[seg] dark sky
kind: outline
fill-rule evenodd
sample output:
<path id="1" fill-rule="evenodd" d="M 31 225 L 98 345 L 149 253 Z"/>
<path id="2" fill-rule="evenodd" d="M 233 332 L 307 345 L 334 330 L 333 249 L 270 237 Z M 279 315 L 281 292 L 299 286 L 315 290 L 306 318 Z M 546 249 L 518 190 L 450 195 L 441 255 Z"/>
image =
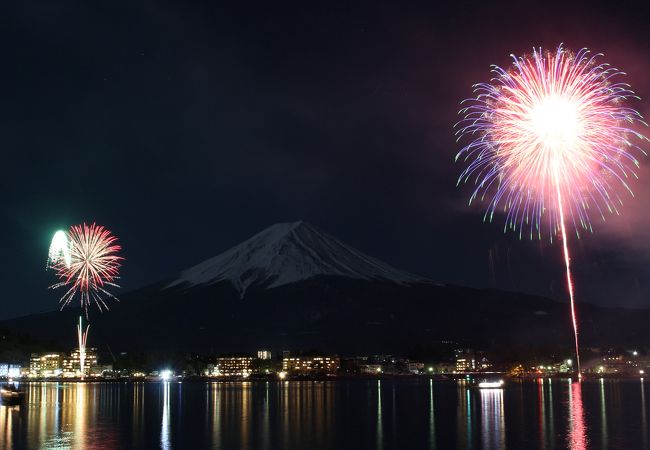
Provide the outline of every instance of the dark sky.
<path id="1" fill-rule="evenodd" d="M 648 11 L 620 2 L 599 6 L 539 3 L 534 7 L 485 1 L 480 3 L 392 2 L 230 2 L 158 1 L 12 1 L 0 5 L 0 112 L 2 167 L 0 191 L 3 201 L 0 239 L 3 318 L 57 308 L 58 293 L 46 290 L 54 275 L 45 271 L 46 251 L 53 231 L 76 223 L 96 221 L 111 228 L 120 238 L 127 259 L 122 272 L 122 292 L 151 282 L 217 254 L 273 223 L 305 219 L 354 246 L 393 265 L 442 281 L 479 287 L 499 287 L 565 298 L 561 252 L 557 243 L 520 241 L 513 235 L 503 235 L 501 221 L 483 225 L 480 209 L 466 207 L 468 191 L 454 187 L 460 167 L 452 162 L 457 149 L 452 130 L 460 100 L 471 95 L 471 83 L 487 80 L 489 64 L 508 65 L 508 54 L 528 52 L 535 46 L 554 47 L 562 42 L 574 50 L 584 46 L 606 53 L 606 60 L 626 71 L 633 88 L 645 99 L 633 106 L 650 116 L 650 30 L 647 25 Z M 650 171 L 642 169 L 636 199 L 628 199 L 620 218 L 597 226 L 594 234 L 572 243 L 578 299 L 605 305 L 650 307 L 650 237 Z"/>

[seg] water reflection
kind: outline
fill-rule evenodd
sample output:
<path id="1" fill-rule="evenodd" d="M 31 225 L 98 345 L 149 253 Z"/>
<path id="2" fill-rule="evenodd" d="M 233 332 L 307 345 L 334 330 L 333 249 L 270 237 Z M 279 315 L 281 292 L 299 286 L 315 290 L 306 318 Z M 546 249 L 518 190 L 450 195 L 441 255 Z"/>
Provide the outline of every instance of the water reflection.
<path id="1" fill-rule="evenodd" d="M 472 396 L 467 381 L 462 379 L 457 382 L 457 446 L 460 448 L 472 448 Z"/>
<path id="2" fill-rule="evenodd" d="M 599 380 L 600 404 L 601 413 L 600 417 L 601 439 L 602 449 L 608 449 L 607 424 L 607 410 L 605 398 L 605 381 L 602 377 Z"/>
<path id="3" fill-rule="evenodd" d="M 482 445 L 482 449 L 505 449 L 505 424 L 503 394 L 503 389 L 483 389 L 480 391 L 481 403 L 481 423 Z"/>
<path id="4" fill-rule="evenodd" d="M 433 395 L 433 381 L 431 378 L 429 381 L 429 447 L 431 450 L 436 449 L 435 424 L 434 396 Z"/>
<path id="5" fill-rule="evenodd" d="M 0 428 L 5 431 L 1 436 L 0 443 L 2 444 L 1 447 L 7 449 L 11 449 L 13 445 L 13 436 L 12 432 L 15 427 L 14 425 L 14 421 L 19 419 L 18 415 L 19 413 L 19 406 L 12 406 L 8 407 L 0 407 Z"/>
<path id="6" fill-rule="evenodd" d="M 585 423 L 582 398 L 582 382 L 572 382 L 569 379 L 569 425 L 568 442 L 570 450 L 585 450 L 587 447 L 587 429 Z"/>
<path id="7" fill-rule="evenodd" d="M 377 420 L 376 443 L 376 449 L 383 449 L 383 431 L 382 408 L 381 381 L 382 380 L 377 380 Z"/>
<path id="8" fill-rule="evenodd" d="M 643 447 L 647 449 L 647 432 L 646 409 L 645 395 L 644 386 L 644 379 L 642 378 L 640 379 L 641 399 L 641 425 L 642 437 Z"/>
<path id="9" fill-rule="evenodd" d="M 538 385 L 539 422 L 540 444 L 540 449 L 550 449 L 554 448 L 555 429 L 554 428 L 554 412 L 553 389 L 553 380 L 550 378 L 546 379 L 540 377 L 537 381 Z"/>
<path id="10" fill-rule="evenodd" d="M 0 449 L 83 449 L 87 448 L 130 449 L 153 448 L 173 450 L 188 448 L 284 450 L 340 450 L 369 448 L 386 450 L 479 449 L 557 449 L 648 448 L 645 385 L 638 381 L 587 381 L 580 384 L 545 379 L 534 382 L 511 383 L 503 390 L 477 390 L 465 383 L 389 380 L 322 382 L 166 383 L 29 383 L 25 385 L 26 403 L 18 407 L 0 406 Z"/>
<path id="11" fill-rule="evenodd" d="M 169 450 L 170 448 L 170 407 L 169 403 L 170 389 L 170 382 L 163 382 L 161 386 L 163 394 L 162 419 L 160 437 L 161 446 L 163 450 Z"/>
<path id="12" fill-rule="evenodd" d="M 87 410 L 88 402 L 86 397 L 87 393 L 85 382 L 78 384 L 74 390 L 75 400 L 75 405 L 73 421 L 74 423 L 74 436 L 78 439 L 74 439 L 74 448 L 79 449 L 89 448 L 85 445 L 84 439 L 87 435 L 87 416 L 88 412 Z"/>

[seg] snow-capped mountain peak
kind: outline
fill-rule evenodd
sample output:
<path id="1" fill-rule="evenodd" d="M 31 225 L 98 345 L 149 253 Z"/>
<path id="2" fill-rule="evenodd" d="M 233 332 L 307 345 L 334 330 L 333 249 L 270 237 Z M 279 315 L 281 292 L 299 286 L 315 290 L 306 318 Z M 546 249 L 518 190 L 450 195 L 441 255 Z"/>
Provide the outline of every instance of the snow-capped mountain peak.
<path id="1" fill-rule="evenodd" d="M 424 283 L 432 283 L 432 281 L 394 268 L 347 245 L 309 223 L 298 221 L 273 225 L 240 244 L 222 253 L 180 273 L 175 280 L 165 286 L 167 288 L 184 285 L 194 286 L 201 285 L 208 285 L 228 280 L 237 288 L 242 296 L 251 285 L 263 284 L 267 289 L 304 280 L 320 275 L 332 275 L 364 280 L 379 279 L 401 284 Z"/>

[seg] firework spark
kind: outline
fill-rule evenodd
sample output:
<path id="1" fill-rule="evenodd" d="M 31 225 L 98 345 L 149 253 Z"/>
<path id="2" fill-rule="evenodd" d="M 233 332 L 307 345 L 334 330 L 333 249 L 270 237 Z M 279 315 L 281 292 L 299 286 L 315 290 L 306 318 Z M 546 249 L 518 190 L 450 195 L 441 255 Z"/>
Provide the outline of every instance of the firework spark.
<path id="1" fill-rule="evenodd" d="M 48 254 L 48 258 L 47 267 L 52 267 L 61 262 L 68 266 L 71 264 L 70 246 L 67 235 L 64 231 L 59 230 L 54 235 L 52 239 Z"/>
<path id="2" fill-rule="evenodd" d="M 579 238 L 581 229 L 592 231 L 592 217 L 605 219 L 605 212 L 617 213 L 622 200 L 618 192 L 622 189 L 632 193 L 628 180 L 635 178 L 639 163 L 635 155 L 645 154 L 640 145 L 646 138 L 634 128 L 644 123 L 641 114 L 625 105 L 629 99 L 637 98 L 628 85 L 617 80 L 625 73 L 598 61 L 602 54 L 592 54 L 585 48 L 574 54 L 560 46 L 553 52 L 534 49 L 532 56 L 514 57 L 511 69 L 492 66 L 493 79 L 488 83 L 474 85 L 474 98 L 466 100 L 460 112 L 462 119 L 456 125 L 458 139 L 465 137 L 471 141 L 457 153 L 456 159 L 467 163 L 458 180 L 458 184 L 470 182 L 474 185 L 469 204 L 478 199 L 488 202 L 484 220 L 492 220 L 495 212 L 501 210 L 505 215 L 504 231 L 511 229 L 523 237 L 561 236 L 575 339 L 578 374 L 580 369 L 577 324 L 567 236 L 567 221 Z"/>
<path id="3" fill-rule="evenodd" d="M 84 224 L 72 226 L 68 232 L 64 234 L 65 242 L 58 231 L 53 240 L 62 243 L 62 248 L 68 248 L 69 257 L 50 256 L 50 265 L 56 272 L 59 282 L 50 287 L 54 289 L 66 286 L 67 290 L 60 300 L 62 308 L 70 304 L 77 295 L 84 310 L 93 302 L 101 309 L 107 308 L 104 297 L 115 297 L 106 289 L 110 286 L 119 287 L 116 283 L 123 258 L 117 254 L 122 248 L 116 244 L 117 238 L 102 226 L 94 224 L 88 225 Z"/>

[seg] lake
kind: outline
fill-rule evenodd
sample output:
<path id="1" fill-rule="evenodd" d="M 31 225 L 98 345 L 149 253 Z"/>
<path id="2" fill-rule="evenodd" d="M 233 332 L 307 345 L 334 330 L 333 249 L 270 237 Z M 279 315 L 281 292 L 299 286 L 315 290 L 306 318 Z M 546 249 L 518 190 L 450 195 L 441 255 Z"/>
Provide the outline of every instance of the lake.
<path id="1" fill-rule="evenodd" d="M 156 383 L 23 383 L 27 397 L 23 406 L 0 406 L 0 448 L 9 449 L 138 449 L 142 448 L 179 449 L 263 449 L 267 450 L 370 449 L 388 450 L 435 449 L 648 449 L 646 385 L 642 380 L 589 380 L 580 384 L 558 379 L 523 382 L 511 381 L 501 390 L 477 390 L 462 382 L 439 382 L 426 379 L 360 380 L 317 382 L 238 382 L 228 383 L 178 382 Z"/>

